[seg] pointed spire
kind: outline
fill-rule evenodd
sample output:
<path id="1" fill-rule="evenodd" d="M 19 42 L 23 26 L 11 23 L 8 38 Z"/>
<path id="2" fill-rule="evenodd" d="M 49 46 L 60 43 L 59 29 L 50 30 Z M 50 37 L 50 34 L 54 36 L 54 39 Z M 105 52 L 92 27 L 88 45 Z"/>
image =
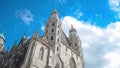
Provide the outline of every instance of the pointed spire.
<path id="1" fill-rule="evenodd" d="M 71 29 L 73 29 L 73 24 L 71 24 Z"/>
<path id="2" fill-rule="evenodd" d="M 71 24 L 71 27 L 70 32 L 75 31 L 73 32 L 77 32 L 75 28 L 74 29 L 73 24 Z"/>
<path id="3" fill-rule="evenodd" d="M 58 14 L 57 10 L 55 8 L 52 13 L 53 14 Z"/>
<path id="4" fill-rule="evenodd" d="M 24 33 L 23 38 L 23 39 L 27 39 L 26 33 Z"/>

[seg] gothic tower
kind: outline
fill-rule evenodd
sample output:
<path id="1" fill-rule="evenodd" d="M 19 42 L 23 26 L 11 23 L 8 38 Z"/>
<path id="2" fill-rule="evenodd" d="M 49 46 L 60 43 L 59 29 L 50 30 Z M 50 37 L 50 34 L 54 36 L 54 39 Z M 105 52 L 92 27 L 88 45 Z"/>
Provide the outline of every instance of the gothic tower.
<path id="1" fill-rule="evenodd" d="M 60 40 L 59 36 L 60 38 L 61 28 L 61 21 L 59 20 L 58 13 L 56 10 L 56 8 L 52 13 L 50 17 L 47 22 L 45 29 L 45 35 L 48 40 L 48 42 L 51 46 L 52 47 L 54 52 L 56 52 L 57 49 L 58 51 L 59 45 Z M 58 45 L 56 45 L 57 43 Z"/>
<path id="2" fill-rule="evenodd" d="M 4 48 L 4 46 L 5 38 L 3 34 L 5 34 L 3 33 L 1 34 L 0 35 L 0 50 L 1 52 Z"/>
<path id="3" fill-rule="evenodd" d="M 4 68 L 35 68 L 84 68 L 84 62 L 82 54 L 81 42 L 79 36 L 77 35 L 77 31 L 72 25 L 71 28 L 69 31 L 69 36 L 68 38 L 62 29 L 62 24 L 59 18 L 58 13 L 55 9 L 51 14 L 51 15 L 47 21 L 46 24 L 45 28 L 44 35 L 40 37 L 38 36 L 38 32 L 36 31 L 30 39 L 27 39 L 27 37 L 25 33 L 21 40 L 19 44 L 18 45 L 15 43 L 11 51 L 10 50 L 10 55 L 9 59 L 4 63 L 7 63 L 7 66 L 5 65 L 0 64 L 1 66 L 5 66 Z M 3 49 L 4 45 L 5 39 L 3 35 L 4 34 L 0 34 L 0 45 L 2 46 L 1 49 Z M 0 67 L 1 68 L 2 68 L 4 67 Z"/>
<path id="4" fill-rule="evenodd" d="M 79 55 L 82 54 L 80 53 L 82 48 L 81 47 L 81 42 L 79 36 L 77 36 L 77 30 L 72 26 L 74 25 L 71 25 L 71 29 L 69 31 L 69 42 L 71 45 L 70 44 L 71 48 L 72 48 L 77 51 Z"/>

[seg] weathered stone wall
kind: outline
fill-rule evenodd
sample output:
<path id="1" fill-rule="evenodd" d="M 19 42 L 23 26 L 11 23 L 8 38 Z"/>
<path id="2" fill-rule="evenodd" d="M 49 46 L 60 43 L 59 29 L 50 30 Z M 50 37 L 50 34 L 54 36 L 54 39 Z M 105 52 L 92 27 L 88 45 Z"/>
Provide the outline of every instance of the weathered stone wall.
<path id="1" fill-rule="evenodd" d="M 44 45 L 39 42 L 36 41 L 35 46 L 35 47 L 32 60 L 31 67 L 32 68 L 45 68 L 47 59 L 47 56 L 48 48 Z M 43 48 L 44 50 L 43 58 L 42 60 L 39 56 L 40 48 Z"/>
<path id="2" fill-rule="evenodd" d="M 59 58 L 57 58 L 57 54 L 53 53 L 53 52 L 51 49 L 50 56 L 50 61 L 49 65 L 53 67 L 51 68 L 54 68 L 57 63 L 61 63 L 61 62 L 62 61 L 63 64 L 63 67 L 66 68 L 70 68 L 70 60 L 73 58 L 75 62 L 76 68 L 83 68 L 82 59 L 79 57 L 81 56 L 79 56 L 73 51 L 72 50 L 61 43 L 59 50 L 60 50 L 59 54 Z M 60 62 L 59 59 L 60 60 L 62 60 Z M 57 52 L 57 51 L 56 50 L 56 52 Z M 62 67 L 62 66 L 61 65 L 61 67 Z"/>

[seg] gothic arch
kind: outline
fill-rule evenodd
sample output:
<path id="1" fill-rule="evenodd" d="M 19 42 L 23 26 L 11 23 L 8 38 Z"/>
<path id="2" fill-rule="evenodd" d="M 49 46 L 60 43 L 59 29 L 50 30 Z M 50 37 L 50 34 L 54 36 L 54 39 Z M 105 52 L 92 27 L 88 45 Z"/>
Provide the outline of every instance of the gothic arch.
<path id="1" fill-rule="evenodd" d="M 44 49 L 45 48 L 41 47 L 39 53 L 39 57 L 42 61 L 43 59 L 44 53 Z"/>
<path id="2" fill-rule="evenodd" d="M 74 59 L 72 57 L 70 60 L 70 68 L 76 68 L 76 64 Z"/>

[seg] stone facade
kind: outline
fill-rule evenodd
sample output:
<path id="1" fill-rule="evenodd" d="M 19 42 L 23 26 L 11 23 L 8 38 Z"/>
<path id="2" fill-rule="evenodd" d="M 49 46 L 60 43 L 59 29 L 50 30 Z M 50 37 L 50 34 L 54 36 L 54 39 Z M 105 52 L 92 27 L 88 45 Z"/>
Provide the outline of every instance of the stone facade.
<path id="1" fill-rule="evenodd" d="M 0 65 L 1 66 L 0 68 L 84 68 L 84 63 L 83 56 L 82 52 L 81 43 L 79 36 L 77 36 L 77 32 L 75 28 L 72 25 L 69 33 L 69 37 L 66 36 L 62 29 L 62 24 L 58 16 L 58 12 L 55 10 L 54 10 L 51 15 L 46 24 L 45 31 L 44 35 L 41 37 L 38 36 L 38 32 L 37 31 L 32 35 L 33 36 L 29 39 L 28 40 L 26 34 L 24 34 L 19 44 L 18 45 L 15 43 L 12 48 L 8 56 L 9 56 L 8 60 L 7 58 L 4 65 Z"/>

